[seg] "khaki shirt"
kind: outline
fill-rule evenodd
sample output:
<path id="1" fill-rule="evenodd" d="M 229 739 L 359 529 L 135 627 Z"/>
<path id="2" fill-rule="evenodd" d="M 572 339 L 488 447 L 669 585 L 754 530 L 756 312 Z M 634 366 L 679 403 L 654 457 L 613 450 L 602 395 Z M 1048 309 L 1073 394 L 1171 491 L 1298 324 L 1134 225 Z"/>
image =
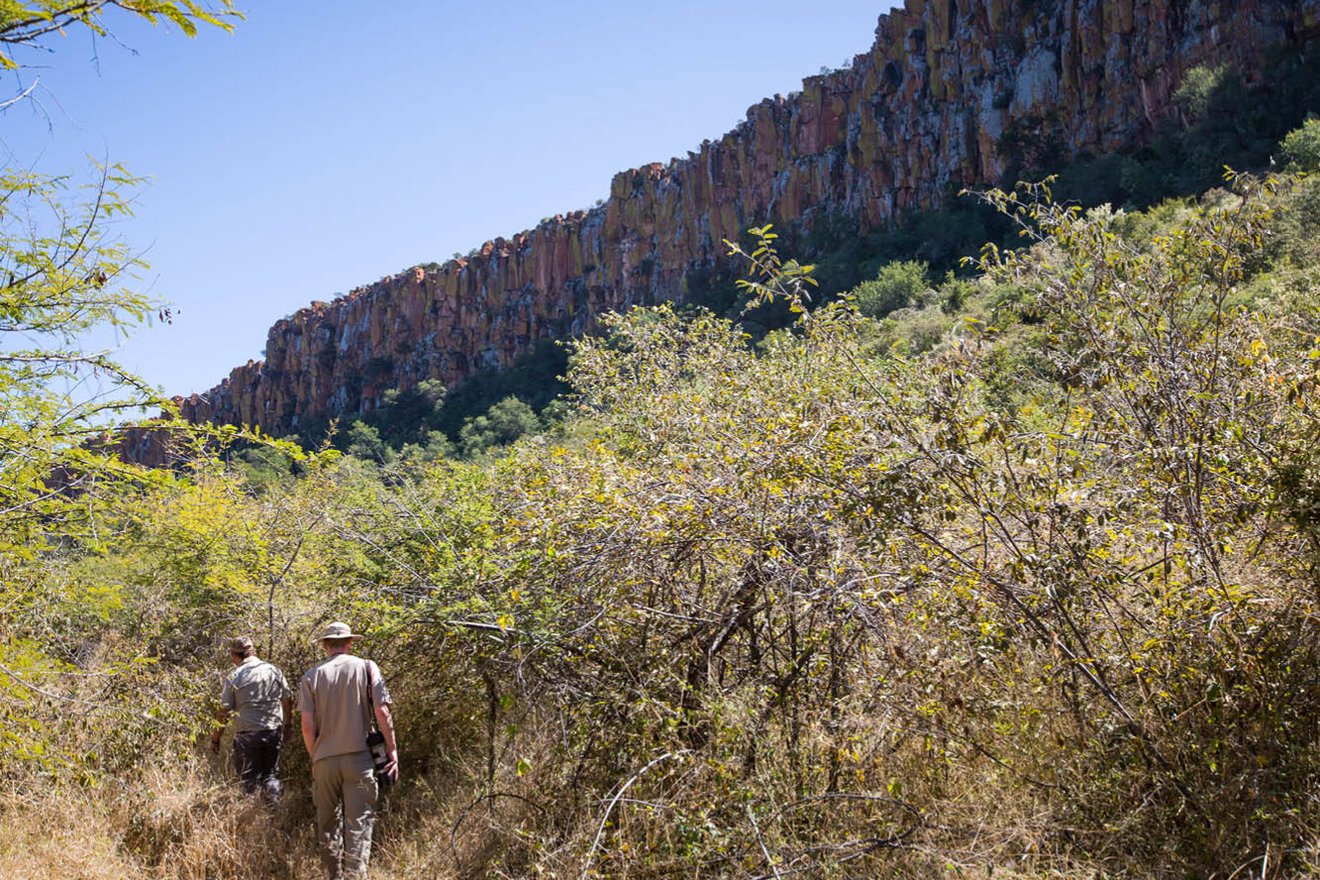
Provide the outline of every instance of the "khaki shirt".
<path id="1" fill-rule="evenodd" d="M 328 658 L 306 672 L 300 682 L 298 708 L 301 713 L 311 713 L 315 723 L 315 739 L 312 757 L 313 762 L 329 757 L 367 751 L 366 740 L 372 710 L 367 699 L 368 667 L 372 683 L 372 705 L 389 705 L 391 699 L 380 670 L 374 662 L 348 654 L 338 654 Z"/>
<path id="2" fill-rule="evenodd" d="M 220 700 L 222 705 L 236 714 L 236 732 L 265 730 L 278 728 L 282 721 L 281 700 L 292 699 L 293 694 L 283 673 L 276 667 L 253 656 L 249 656 L 225 677 Z"/>

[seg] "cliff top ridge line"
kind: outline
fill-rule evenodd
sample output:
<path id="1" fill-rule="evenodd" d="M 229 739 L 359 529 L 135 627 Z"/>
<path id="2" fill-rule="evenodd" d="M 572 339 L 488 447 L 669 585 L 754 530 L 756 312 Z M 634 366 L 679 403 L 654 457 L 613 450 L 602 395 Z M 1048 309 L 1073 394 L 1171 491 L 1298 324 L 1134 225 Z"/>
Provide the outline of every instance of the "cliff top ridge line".
<path id="1" fill-rule="evenodd" d="M 1015 4 L 1004 0 L 910 0 L 878 18 L 873 45 L 848 67 L 804 78 L 800 92 L 754 103 L 733 130 L 667 162 L 652 162 L 614 175 L 604 204 L 552 217 L 515 235 L 491 239 L 466 257 L 412 267 L 329 301 L 315 301 L 271 326 L 264 358 L 237 367 L 217 388 L 177 399 L 186 418 L 253 425 L 280 435 L 326 418 L 369 414 L 390 387 L 405 390 L 433 377 L 451 387 L 481 369 L 506 366 L 541 339 L 587 333 L 602 311 L 688 297 L 690 279 L 723 265 L 722 241 L 766 222 L 799 224 L 805 232 L 824 215 L 850 218 L 862 231 L 885 227 L 908 213 L 939 207 L 950 191 L 996 182 L 1005 167 L 997 145 L 1009 126 L 1036 119 L 1057 135 L 1069 154 L 1109 152 L 1139 143 L 1172 108 L 1172 94 L 1185 71 L 1197 65 L 1231 64 L 1251 74 L 1271 44 L 1312 40 L 1320 26 L 1320 0 L 1040 0 Z"/>

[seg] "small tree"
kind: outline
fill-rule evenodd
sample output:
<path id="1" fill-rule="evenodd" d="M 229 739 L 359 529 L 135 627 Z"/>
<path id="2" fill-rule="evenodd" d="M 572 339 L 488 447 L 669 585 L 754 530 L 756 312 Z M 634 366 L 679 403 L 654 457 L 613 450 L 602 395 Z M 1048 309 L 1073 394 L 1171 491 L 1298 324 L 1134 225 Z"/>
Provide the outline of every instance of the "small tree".
<path id="1" fill-rule="evenodd" d="M 1189 70 L 1173 95 L 1174 101 L 1182 113 L 1186 123 L 1190 124 L 1204 118 L 1209 111 L 1216 91 L 1223 86 L 1228 71 L 1227 67 L 1211 68 L 1199 66 Z"/>
<path id="2" fill-rule="evenodd" d="M 460 445 L 464 456 L 473 457 L 496 447 L 510 444 L 525 434 L 532 433 L 542 428 L 540 419 L 528 404 L 515 397 L 507 397 L 491 407 L 485 415 L 467 419 L 460 432 Z"/>
<path id="3" fill-rule="evenodd" d="M 39 522 L 44 528 L 85 515 L 93 506 L 89 503 L 68 504 L 71 488 L 85 501 L 98 482 L 142 478 L 142 474 L 120 461 L 113 439 L 92 442 L 111 420 L 144 407 L 170 407 L 147 383 L 104 351 L 88 351 L 83 340 L 92 331 L 109 329 L 119 336 L 152 319 L 170 320 L 169 308 L 132 289 L 129 283 L 146 264 L 122 242 L 107 234 L 106 223 L 130 214 L 128 192 L 138 182 L 119 166 L 101 167 L 91 184 L 80 190 L 69 176 L 47 176 L 24 170 L 0 169 L 0 536 L 0 548 L 25 545 L 33 538 L 29 526 Z M 43 39 L 78 24 L 104 36 L 106 11 L 117 8 L 155 23 L 164 19 L 191 36 L 201 22 L 229 29 L 227 18 L 237 15 L 230 0 L 204 6 L 191 0 L 38 0 L 5 4 L 0 14 L 0 71 L 21 68 L 14 49 L 39 47 Z M 0 103 L 2 109 L 27 93 Z"/>
<path id="4" fill-rule="evenodd" d="M 929 285 L 927 263 L 915 261 L 894 261 L 882 267 L 875 279 L 863 283 L 852 291 L 859 310 L 869 317 L 883 317 L 896 310 L 910 306 Z"/>
<path id="5" fill-rule="evenodd" d="M 104 351 L 88 350 L 85 338 L 92 331 L 108 329 L 119 335 L 153 319 L 169 320 L 168 309 L 130 287 L 135 273 L 146 266 L 133 251 L 107 233 L 106 223 L 129 213 L 128 190 L 137 182 L 118 166 L 102 167 L 83 191 L 66 176 L 49 176 L 12 168 L 0 169 L 0 674 L 0 765 L 11 759 L 51 766 L 57 763 L 46 748 L 44 720 L 32 707 L 38 703 L 59 706 L 64 698 L 58 633 L 76 615 L 105 601 L 80 594 L 70 600 L 52 591 L 40 554 L 54 544 L 102 547 L 107 538 L 96 526 L 104 502 L 147 484 L 169 482 L 169 475 L 129 465 L 119 457 L 119 442 L 105 428 L 113 420 L 144 407 L 167 405 L 147 383 Z M 80 24 L 100 36 L 109 33 L 103 16 L 116 8 L 152 22 L 169 21 L 191 36 L 201 22 L 229 29 L 226 19 L 237 14 L 229 0 L 205 6 L 192 0 L 16 0 L 0 4 L 0 72 L 25 67 L 16 51 L 40 48 L 44 39 Z M 32 92 L 31 85 L 0 101 L 0 112 Z"/>
<path id="6" fill-rule="evenodd" d="M 1282 158 L 1292 171 L 1312 173 L 1320 169 L 1320 120 L 1310 118 L 1299 128 L 1289 133 L 1281 143 Z"/>
<path id="7" fill-rule="evenodd" d="M 383 441 L 377 428 L 362 421 L 358 421 L 351 424 L 347 433 L 348 446 L 346 450 L 349 455 L 362 460 L 377 463 L 388 463 L 392 455 L 392 451 Z"/>

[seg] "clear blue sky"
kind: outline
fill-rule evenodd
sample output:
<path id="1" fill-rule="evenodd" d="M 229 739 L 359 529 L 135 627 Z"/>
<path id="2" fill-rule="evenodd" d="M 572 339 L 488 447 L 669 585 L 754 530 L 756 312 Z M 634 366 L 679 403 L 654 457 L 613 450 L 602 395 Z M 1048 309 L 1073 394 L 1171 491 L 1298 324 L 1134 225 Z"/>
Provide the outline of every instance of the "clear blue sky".
<path id="1" fill-rule="evenodd" d="M 22 84 L 41 78 L 35 101 L 0 114 L 0 144 L 10 163 L 58 174 L 87 168 L 87 155 L 121 163 L 152 182 L 138 194 L 135 217 L 123 225 L 123 235 L 152 265 L 137 285 L 176 307 L 174 324 L 141 330 L 119 350 L 120 358 L 170 395 L 205 390 L 262 349 L 269 325 L 315 299 L 326 299 L 418 263 L 444 260 L 493 238 L 533 227 L 542 217 L 586 207 L 606 196 L 614 172 L 678 156 L 731 129 L 761 98 L 798 89 L 803 78 L 868 50 L 886 0 L 663 0 L 647 3 L 594 0 L 501 4 L 422 0 L 365 4 L 328 0 L 250 1 L 233 34 L 206 32 L 190 41 L 174 31 L 112 18 L 115 39 L 95 39 L 83 29 L 48 42 L 51 53 L 24 57 L 38 67 L 22 72 Z M 18 91 L 19 78 L 5 73 L 1 98 Z"/>

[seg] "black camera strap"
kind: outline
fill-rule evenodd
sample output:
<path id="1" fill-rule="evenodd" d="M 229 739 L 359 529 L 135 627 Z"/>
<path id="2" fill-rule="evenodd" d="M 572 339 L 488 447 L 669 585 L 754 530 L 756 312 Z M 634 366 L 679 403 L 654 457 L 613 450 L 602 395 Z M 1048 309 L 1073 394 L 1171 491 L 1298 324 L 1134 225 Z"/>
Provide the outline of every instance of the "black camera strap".
<path id="1" fill-rule="evenodd" d="M 374 712 L 374 704 L 373 695 L 374 683 L 372 675 L 372 662 L 364 658 L 361 658 L 365 668 L 366 682 L 366 726 L 368 735 L 378 729 Z"/>

